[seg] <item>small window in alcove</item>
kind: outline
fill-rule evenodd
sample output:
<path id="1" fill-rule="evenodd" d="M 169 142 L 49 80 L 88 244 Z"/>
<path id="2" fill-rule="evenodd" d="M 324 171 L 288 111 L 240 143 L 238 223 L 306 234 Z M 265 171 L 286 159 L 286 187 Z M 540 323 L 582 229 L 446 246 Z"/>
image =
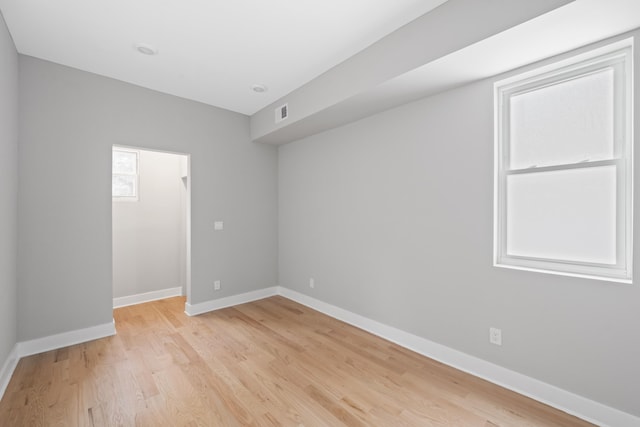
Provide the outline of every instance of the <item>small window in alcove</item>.
<path id="1" fill-rule="evenodd" d="M 138 201 L 138 188 L 139 180 L 138 176 L 139 162 L 139 153 L 134 150 L 129 150 L 118 148 L 114 148 L 112 158 L 112 197 L 114 201 Z"/>

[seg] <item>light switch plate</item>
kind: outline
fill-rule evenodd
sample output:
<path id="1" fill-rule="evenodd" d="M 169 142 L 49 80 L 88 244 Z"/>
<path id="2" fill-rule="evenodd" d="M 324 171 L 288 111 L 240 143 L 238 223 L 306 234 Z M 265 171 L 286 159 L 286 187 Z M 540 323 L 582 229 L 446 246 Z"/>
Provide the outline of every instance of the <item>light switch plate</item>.
<path id="1" fill-rule="evenodd" d="M 214 230 L 219 231 L 219 230 L 223 230 L 224 226 L 223 221 L 215 221 L 214 224 Z"/>

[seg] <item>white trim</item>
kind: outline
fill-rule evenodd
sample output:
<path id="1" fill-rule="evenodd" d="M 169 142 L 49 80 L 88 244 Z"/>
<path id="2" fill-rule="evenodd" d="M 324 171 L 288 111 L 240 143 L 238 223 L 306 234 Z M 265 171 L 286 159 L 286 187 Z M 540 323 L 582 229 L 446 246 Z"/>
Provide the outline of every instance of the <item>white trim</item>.
<path id="1" fill-rule="evenodd" d="M 193 305 L 185 304 L 185 314 L 192 316 L 277 295 L 284 297 L 359 328 L 425 356 L 533 399 L 600 426 L 633 427 L 640 425 L 640 418 L 575 394 L 527 376 L 390 326 L 384 324 L 284 287 L 272 287 L 237 295 L 223 298 Z M 116 333 L 114 322 L 19 343 L 13 349 L 0 372 L 0 399 L 4 393 L 19 358 L 113 335 Z"/>
<path id="2" fill-rule="evenodd" d="M 493 266 L 624 283 L 632 283 L 633 201 L 633 37 L 569 58 L 494 82 L 494 203 Z M 551 258 L 545 259 L 525 255 L 515 256 L 507 252 L 507 178 L 515 173 L 542 174 L 551 170 L 565 171 L 578 168 L 583 169 L 601 166 L 602 161 L 609 161 L 615 168 L 616 177 L 615 192 L 616 229 L 615 234 L 616 247 L 615 251 L 616 263 L 612 265 L 583 261 L 574 261 Z M 613 71 L 614 95 L 613 109 L 615 142 L 612 157 L 576 163 L 541 167 L 517 165 L 515 170 L 510 165 L 510 100 L 515 96 L 592 75 L 603 70 Z"/>
<path id="3" fill-rule="evenodd" d="M 0 400 L 3 396 L 20 359 L 24 357 L 73 345 L 111 336 L 116 334 L 115 321 L 87 328 L 62 333 L 22 342 L 18 342 L 10 353 L 0 372 Z"/>
<path id="4" fill-rule="evenodd" d="M 567 391 L 554 386 L 445 346 L 376 321 L 283 287 L 278 287 L 278 294 L 294 301 L 352 325 L 430 358 L 528 397 L 585 420 L 601 426 L 631 427 L 640 426 L 640 418 Z"/>
<path id="5" fill-rule="evenodd" d="M 113 298 L 113 308 L 117 308 L 163 299 L 183 295 L 183 287 L 176 287 L 156 291 L 121 297 Z"/>
<path id="6" fill-rule="evenodd" d="M 583 278 L 593 280 L 600 280 L 610 282 L 627 284 L 631 284 L 633 283 L 631 279 L 623 279 L 611 277 L 606 277 L 595 275 L 583 274 L 570 272 L 560 271 L 555 271 L 551 269 L 539 268 L 516 265 L 505 264 L 501 264 L 494 262 L 493 266 L 497 268 L 503 268 L 523 271 L 536 272 L 554 275 Z"/>
<path id="7" fill-rule="evenodd" d="M 500 83 L 505 85 L 531 78 L 547 73 L 553 72 L 559 68 L 573 66 L 581 62 L 585 62 L 601 56 L 609 54 L 617 50 L 624 49 L 634 44 L 634 37 L 626 37 L 608 44 L 605 40 L 600 46 L 593 49 L 588 46 L 583 46 L 582 52 L 576 55 L 570 54 L 559 60 L 550 59 L 545 65 L 539 66 L 535 63 L 526 65 L 522 68 L 528 68 L 528 70 L 521 73 L 516 73 L 501 80 Z"/>
<path id="8" fill-rule="evenodd" d="M 112 190 L 112 202 L 139 202 L 140 164 L 140 150 L 130 148 L 115 146 L 115 144 L 112 148 L 112 156 L 115 151 L 125 153 L 135 154 L 136 162 L 136 168 L 135 172 L 131 173 L 114 173 L 112 167 L 112 176 L 131 176 L 135 178 L 134 185 L 134 190 L 135 194 L 131 196 L 113 196 L 113 187 Z"/>
<path id="9" fill-rule="evenodd" d="M 114 335 L 116 334 L 115 321 L 91 327 L 67 332 L 48 336 L 27 341 L 17 343 L 17 353 L 19 357 L 23 357 L 40 353 L 65 347 L 94 340 Z"/>
<path id="10" fill-rule="evenodd" d="M 2 399 L 20 358 L 19 359 L 18 352 L 18 345 L 16 344 L 11 351 L 8 356 L 4 363 L 0 372 L 0 400 Z"/>
<path id="11" fill-rule="evenodd" d="M 189 316 L 193 316 L 228 307 L 255 301 L 273 296 L 278 295 L 278 286 L 254 291 L 241 294 L 208 301 L 196 304 L 185 304 L 185 313 Z"/>

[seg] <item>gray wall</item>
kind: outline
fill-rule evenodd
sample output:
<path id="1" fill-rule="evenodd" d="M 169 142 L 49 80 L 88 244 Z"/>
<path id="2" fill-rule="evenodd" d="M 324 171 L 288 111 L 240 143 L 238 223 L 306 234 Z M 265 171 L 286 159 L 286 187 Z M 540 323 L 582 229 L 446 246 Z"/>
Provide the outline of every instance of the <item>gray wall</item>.
<path id="1" fill-rule="evenodd" d="M 186 255 L 181 245 L 187 244 L 183 236 L 184 231 L 183 222 L 185 184 L 182 179 L 182 160 L 185 156 L 161 152 L 139 150 L 139 199 L 135 202 L 114 200 L 112 210 L 113 240 L 113 298 L 122 297 L 183 286 L 185 284 L 182 258 Z"/>
<path id="2" fill-rule="evenodd" d="M 0 237 L 0 370 L 16 342 L 17 320 L 17 279 L 16 275 L 17 235 L 17 193 L 18 183 L 17 179 L 18 141 L 18 56 L 11 38 L 8 32 L 2 15 L 0 15 Z"/>
<path id="3" fill-rule="evenodd" d="M 279 148 L 279 284 L 346 309 L 636 415 L 640 415 L 640 333 L 640 286 L 492 268 L 493 150 L 493 78 L 434 96 Z M 496 347 L 488 343 L 488 330 L 491 326 L 503 329 L 503 347 Z M 640 210 L 637 179 L 635 220 L 638 225 Z M 315 278 L 315 289 L 308 288 L 309 277 Z M 636 129 L 640 125 L 636 104 Z M 640 267 L 636 249 L 635 268 Z M 640 67 L 636 62 L 636 81 Z"/>
<path id="4" fill-rule="evenodd" d="M 125 145 L 191 154 L 192 192 L 192 279 L 191 302 L 195 303 L 275 285 L 277 272 L 277 151 L 272 147 L 254 144 L 250 141 L 248 117 L 29 57 L 20 56 L 19 252 L 19 316 L 18 339 L 25 340 L 110 322 L 112 318 L 112 255 L 111 150 L 113 144 Z M 225 220 L 225 231 L 213 233 L 213 219 Z M 213 294 L 214 279 L 222 280 L 223 289 Z"/>

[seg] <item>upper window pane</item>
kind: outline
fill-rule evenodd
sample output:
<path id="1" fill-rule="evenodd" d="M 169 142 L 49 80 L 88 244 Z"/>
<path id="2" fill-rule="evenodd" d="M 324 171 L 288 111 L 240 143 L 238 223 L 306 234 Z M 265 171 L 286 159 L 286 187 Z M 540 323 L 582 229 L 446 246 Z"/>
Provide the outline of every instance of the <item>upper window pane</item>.
<path id="1" fill-rule="evenodd" d="M 510 130 L 509 163 L 510 169 L 518 169 L 575 163 L 587 160 L 611 159 L 614 155 L 614 70 L 610 67 L 595 72 L 519 94 L 515 94 L 510 97 Z"/>
<path id="2" fill-rule="evenodd" d="M 112 165 L 112 173 L 117 174 L 137 174 L 137 152 L 123 151 L 113 150 Z"/>

